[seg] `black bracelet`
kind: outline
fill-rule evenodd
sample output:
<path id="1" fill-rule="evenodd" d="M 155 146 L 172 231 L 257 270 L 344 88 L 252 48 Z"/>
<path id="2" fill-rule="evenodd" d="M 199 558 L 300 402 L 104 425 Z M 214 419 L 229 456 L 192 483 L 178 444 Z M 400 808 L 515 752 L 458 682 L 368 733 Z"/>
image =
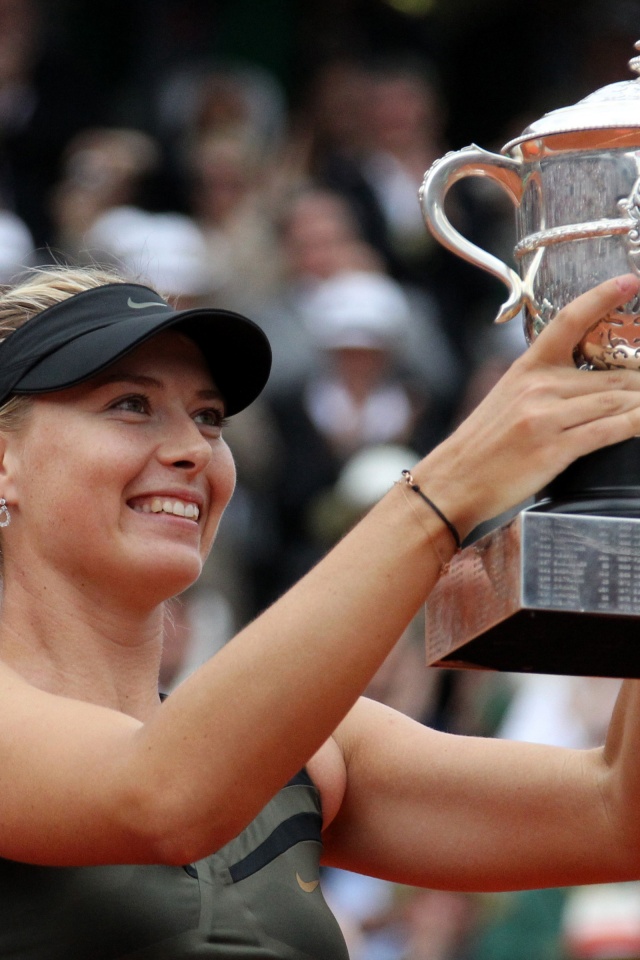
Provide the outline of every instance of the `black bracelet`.
<path id="1" fill-rule="evenodd" d="M 422 491 L 420 487 L 415 481 L 410 471 L 405 469 L 401 473 L 406 484 L 421 497 L 424 502 L 430 507 L 443 522 L 449 530 L 455 542 L 457 550 L 460 550 L 462 545 L 460 536 L 455 526 L 429 497 Z"/>

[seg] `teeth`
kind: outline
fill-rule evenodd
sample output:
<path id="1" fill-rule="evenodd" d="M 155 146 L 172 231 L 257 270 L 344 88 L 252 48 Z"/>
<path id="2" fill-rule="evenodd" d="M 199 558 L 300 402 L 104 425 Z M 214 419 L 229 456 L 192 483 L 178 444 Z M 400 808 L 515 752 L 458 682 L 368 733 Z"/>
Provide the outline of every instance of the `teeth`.
<path id="1" fill-rule="evenodd" d="M 146 513 L 165 513 L 197 520 L 199 516 L 199 509 L 197 505 L 193 503 L 176 500 L 163 499 L 159 497 L 155 497 L 149 502 L 145 502 L 139 510 Z"/>

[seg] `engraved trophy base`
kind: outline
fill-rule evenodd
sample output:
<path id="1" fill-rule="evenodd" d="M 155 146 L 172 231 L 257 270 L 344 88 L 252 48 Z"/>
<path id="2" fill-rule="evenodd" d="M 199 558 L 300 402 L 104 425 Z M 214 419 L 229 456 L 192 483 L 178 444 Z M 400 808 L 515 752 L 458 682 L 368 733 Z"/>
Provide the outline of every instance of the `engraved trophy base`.
<path id="1" fill-rule="evenodd" d="M 584 457 L 571 466 L 541 493 L 536 504 L 458 553 L 432 591 L 426 609 L 427 661 L 430 665 L 584 676 L 640 677 L 640 437 Z"/>

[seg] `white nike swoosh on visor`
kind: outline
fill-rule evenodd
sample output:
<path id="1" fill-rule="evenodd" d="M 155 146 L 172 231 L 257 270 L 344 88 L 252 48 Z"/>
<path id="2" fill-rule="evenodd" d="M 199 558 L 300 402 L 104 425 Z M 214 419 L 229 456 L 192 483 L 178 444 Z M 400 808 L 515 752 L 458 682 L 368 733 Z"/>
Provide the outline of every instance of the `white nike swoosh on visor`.
<path id="1" fill-rule="evenodd" d="M 151 302 L 138 302 L 134 301 L 130 298 L 128 298 L 127 304 L 130 308 L 137 309 L 141 309 L 151 307 L 162 307 L 171 308 L 167 304 L 155 301 Z"/>

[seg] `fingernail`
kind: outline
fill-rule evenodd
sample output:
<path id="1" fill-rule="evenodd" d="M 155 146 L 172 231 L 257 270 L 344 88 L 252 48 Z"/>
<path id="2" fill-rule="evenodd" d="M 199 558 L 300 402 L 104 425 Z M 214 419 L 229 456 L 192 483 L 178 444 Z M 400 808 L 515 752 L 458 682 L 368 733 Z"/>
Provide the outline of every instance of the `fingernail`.
<path id="1" fill-rule="evenodd" d="M 637 292 L 638 288 L 638 278 L 630 274 L 615 278 L 616 285 L 621 293 L 626 293 Z"/>

